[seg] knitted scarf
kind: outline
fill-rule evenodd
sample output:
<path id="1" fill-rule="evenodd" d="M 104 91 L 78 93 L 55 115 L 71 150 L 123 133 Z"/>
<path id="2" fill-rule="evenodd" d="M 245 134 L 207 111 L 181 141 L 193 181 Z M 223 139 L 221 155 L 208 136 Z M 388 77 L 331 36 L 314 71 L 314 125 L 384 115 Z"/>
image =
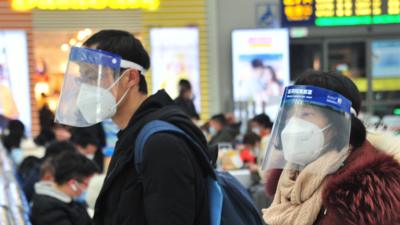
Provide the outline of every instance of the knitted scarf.
<path id="1" fill-rule="evenodd" d="M 322 206 L 322 193 L 324 185 L 324 181 L 327 176 L 338 170 L 350 153 L 347 148 L 340 151 L 334 150 L 327 152 L 315 161 L 309 164 L 304 168 L 302 170 L 296 169 L 294 165 L 288 165 L 282 172 L 273 201 L 270 207 L 266 209 L 263 209 L 263 217 L 266 223 L 270 225 L 313 225 L 319 214 Z"/>

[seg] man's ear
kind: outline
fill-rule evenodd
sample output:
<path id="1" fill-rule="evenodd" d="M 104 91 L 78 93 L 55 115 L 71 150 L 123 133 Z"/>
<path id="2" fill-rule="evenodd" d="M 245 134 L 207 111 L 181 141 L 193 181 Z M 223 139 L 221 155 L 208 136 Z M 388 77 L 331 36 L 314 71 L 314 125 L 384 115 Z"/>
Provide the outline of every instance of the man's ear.
<path id="1" fill-rule="evenodd" d="M 128 80 L 128 85 L 129 87 L 138 86 L 140 82 L 140 75 L 139 71 L 134 69 L 130 69 L 127 73 L 129 74 L 127 74 Z"/>

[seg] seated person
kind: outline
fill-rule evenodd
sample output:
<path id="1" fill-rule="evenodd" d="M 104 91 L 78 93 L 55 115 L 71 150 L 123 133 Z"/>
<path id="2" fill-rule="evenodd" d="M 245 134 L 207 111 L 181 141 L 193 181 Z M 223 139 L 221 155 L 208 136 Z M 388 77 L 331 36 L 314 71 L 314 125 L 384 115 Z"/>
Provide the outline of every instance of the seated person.
<path id="1" fill-rule="evenodd" d="M 235 141 L 236 135 L 236 131 L 229 126 L 226 118 L 224 114 L 217 114 L 219 115 L 214 115 L 210 120 L 209 122 L 210 128 L 209 127 L 210 134 L 212 137 L 209 143 L 210 146 L 217 145 L 220 143 L 229 143 L 233 144 Z"/>
<path id="2" fill-rule="evenodd" d="M 52 185 L 48 185 L 44 188 L 38 189 L 32 201 L 31 218 L 32 225 L 47 225 L 51 224 L 64 225 L 91 225 L 92 223 L 91 219 L 86 210 L 86 205 L 78 201 L 77 200 L 84 196 L 91 178 L 97 171 L 97 168 L 95 164 L 84 156 L 78 153 L 70 152 L 65 152 L 55 158 L 53 162 L 54 170 L 54 181 Z"/>
<path id="3" fill-rule="evenodd" d="M 240 156 L 242 160 L 246 165 L 251 164 L 256 164 L 257 162 L 257 155 L 259 151 L 259 148 L 261 139 L 257 134 L 253 133 L 248 133 L 244 135 L 243 142 L 244 148 L 241 150 L 240 155 Z"/>

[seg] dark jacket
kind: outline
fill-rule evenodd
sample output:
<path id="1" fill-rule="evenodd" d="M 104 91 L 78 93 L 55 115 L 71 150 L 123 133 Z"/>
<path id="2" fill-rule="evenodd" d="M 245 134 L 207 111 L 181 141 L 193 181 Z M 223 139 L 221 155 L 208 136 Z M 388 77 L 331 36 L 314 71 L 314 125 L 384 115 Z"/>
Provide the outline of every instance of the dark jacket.
<path id="1" fill-rule="evenodd" d="M 163 90 L 159 92 L 145 100 L 134 115 L 126 128 L 118 133 L 118 139 L 105 181 L 96 203 L 94 220 L 96 225 L 204 225 L 209 225 L 209 217 L 208 196 L 206 182 L 206 176 L 208 172 L 198 158 L 195 152 L 191 149 L 191 145 L 179 136 L 166 133 L 152 135 L 144 146 L 143 173 L 139 176 L 135 169 L 134 160 L 134 144 L 138 133 L 143 126 L 150 121 L 158 119 L 170 122 L 183 130 L 206 149 L 206 141 L 201 132 L 182 111 L 178 109 L 171 98 Z"/>
<path id="2" fill-rule="evenodd" d="M 194 101 L 190 99 L 186 99 L 182 97 L 179 97 L 175 99 L 175 102 L 183 111 L 185 113 L 191 118 L 198 119 L 200 119 L 199 115 L 196 110 L 195 106 L 193 102 Z"/>
<path id="3" fill-rule="evenodd" d="M 210 141 L 209 145 L 212 146 L 216 145 L 220 143 L 229 143 L 234 144 L 236 136 L 236 132 L 232 127 L 228 126 L 226 126 L 214 136 L 212 138 Z"/>
<path id="4" fill-rule="evenodd" d="M 92 221 L 86 210 L 86 205 L 73 201 L 64 195 L 56 193 L 57 191 L 48 186 L 44 185 L 41 185 L 40 189 L 36 191 L 42 194 L 35 194 L 32 201 L 32 206 L 30 219 L 33 225 L 92 225 Z"/>
<path id="5" fill-rule="evenodd" d="M 335 173 L 327 177 L 325 188 L 323 191 L 323 204 L 320 215 L 314 225 L 395 225 L 400 224 L 400 216 L 399 212 L 400 206 L 400 164 L 392 157 L 383 152 L 378 150 L 367 141 L 363 145 L 363 146 L 353 151 L 346 161 L 344 166 Z M 275 190 L 280 176 L 279 170 L 275 170 L 274 172 L 270 173 L 267 182 L 267 192 L 272 195 Z"/>

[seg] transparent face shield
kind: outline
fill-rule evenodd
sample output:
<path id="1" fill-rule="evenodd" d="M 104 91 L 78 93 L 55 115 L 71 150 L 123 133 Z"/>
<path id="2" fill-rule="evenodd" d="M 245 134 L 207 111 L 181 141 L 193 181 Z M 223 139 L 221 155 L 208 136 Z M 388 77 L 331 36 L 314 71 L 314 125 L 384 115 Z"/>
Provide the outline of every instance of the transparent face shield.
<path id="1" fill-rule="evenodd" d="M 290 86 L 286 88 L 281 104 L 281 108 L 276 121 L 274 124 L 270 140 L 266 152 L 262 167 L 266 171 L 272 171 L 278 169 L 289 169 L 293 171 L 301 171 L 308 167 L 315 167 L 308 172 L 324 173 L 327 174 L 335 172 L 343 163 L 347 157 L 349 144 L 351 124 L 350 109 L 351 111 L 351 103 L 348 99 L 337 93 L 329 90 L 312 86 Z M 323 168 L 327 164 L 326 171 L 320 171 L 316 168 Z"/>
<path id="2" fill-rule="evenodd" d="M 138 64 L 124 60 L 118 55 L 103 51 L 94 49 L 73 47 L 70 53 L 68 65 L 65 74 L 63 87 L 61 92 L 59 104 L 56 113 L 55 122 L 77 127 L 87 127 L 112 117 L 116 113 L 117 107 L 120 102 L 127 93 L 126 89 L 119 100 L 117 97 L 121 95 L 118 88 L 119 80 L 123 77 L 120 74 L 122 68 L 130 68 L 139 70 L 144 75 L 144 69 Z"/>

